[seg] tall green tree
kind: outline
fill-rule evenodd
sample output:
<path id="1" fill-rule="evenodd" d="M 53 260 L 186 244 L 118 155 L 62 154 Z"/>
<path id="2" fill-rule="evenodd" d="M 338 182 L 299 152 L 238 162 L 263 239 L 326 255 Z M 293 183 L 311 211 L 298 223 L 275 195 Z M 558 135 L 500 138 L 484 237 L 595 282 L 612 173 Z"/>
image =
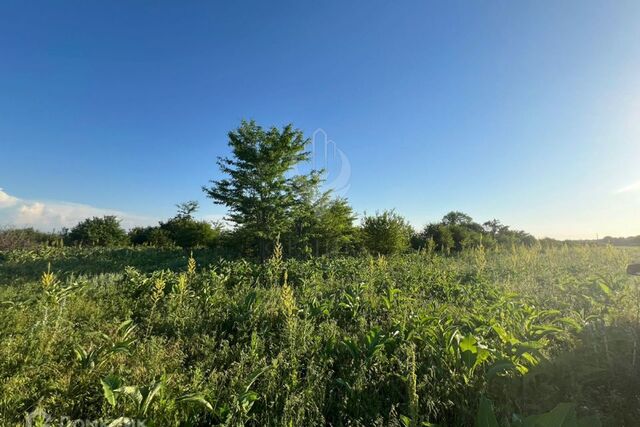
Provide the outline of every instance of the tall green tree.
<path id="1" fill-rule="evenodd" d="M 402 252 L 409 248 L 410 239 L 413 234 L 413 230 L 409 223 L 401 216 L 392 210 L 382 212 L 372 216 L 365 215 L 362 221 L 362 237 L 365 248 L 372 254 L 387 255 Z"/>
<path id="2" fill-rule="evenodd" d="M 307 174 L 290 175 L 294 166 L 309 159 L 309 152 L 304 151 L 308 141 L 300 130 L 295 130 L 291 124 L 285 126 L 281 129 L 274 127 L 264 129 L 253 121 L 243 121 L 240 127 L 228 134 L 228 144 L 232 151 L 232 157 L 219 157 L 217 163 L 226 178 L 211 181 L 211 187 L 203 187 L 203 191 L 218 204 L 225 205 L 229 210 L 228 219 L 243 230 L 244 235 L 255 241 L 260 258 L 264 260 L 268 253 L 268 249 L 277 236 L 287 231 L 291 223 L 290 214 L 303 198 L 317 190 L 320 182 L 321 171 L 312 171 Z"/>

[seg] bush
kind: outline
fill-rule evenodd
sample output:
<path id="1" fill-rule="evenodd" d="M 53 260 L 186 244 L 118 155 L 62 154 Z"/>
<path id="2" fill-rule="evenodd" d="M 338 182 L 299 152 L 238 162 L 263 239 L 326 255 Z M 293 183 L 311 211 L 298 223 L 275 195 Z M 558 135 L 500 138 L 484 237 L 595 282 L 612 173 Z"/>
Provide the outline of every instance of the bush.
<path id="1" fill-rule="evenodd" d="M 318 258 L 305 261 L 272 259 L 266 265 L 217 259 L 212 250 L 193 250 L 193 260 L 182 250 L 73 248 L 38 251 L 0 264 L 0 412 L 4 425 L 25 425 L 25 415 L 38 409 L 58 420 L 68 417 L 70 425 L 104 423 L 123 417 L 139 420 L 138 425 L 357 426 L 588 425 L 633 426 L 640 419 L 638 365 L 635 359 L 638 331 L 635 315 L 636 282 L 623 271 L 629 258 L 640 257 L 640 250 L 589 246 L 562 247 L 543 250 L 521 246 L 513 250 L 485 251 L 470 250 L 454 257 L 407 254 L 371 263 L 370 257 Z M 518 422 L 555 407 L 558 402 L 572 402 L 585 415 L 599 416 L 601 422 L 579 423 L 571 413 L 554 425 L 537 416 L 537 422 Z M 479 411 L 490 397 L 489 411 Z"/>
<path id="2" fill-rule="evenodd" d="M 56 244 L 61 238 L 60 234 L 42 232 L 31 228 L 25 228 L 19 229 L 11 228 L 8 228 L 0 230 L 0 251 L 5 251 L 19 249 L 27 249 L 42 245 L 47 245 Z"/>
<path id="3" fill-rule="evenodd" d="M 162 229 L 158 226 L 154 227 L 148 226 L 150 227 L 135 227 L 129 231 L 129 236 L 130 242 L 134 245 L 141 245 L 157 247 L 169 247 L 174 246 L 174 243 L 167 231 Z"/>
<path id="4" fill-rule="evenodd" d="M 519 245 L 531 246 L 536 243 L 536 239 L 527 233 L 510 229 L 497 220 L 488 221 L 481 225 L 477 223 L 468 215 L 461 212 L 453 211 L 444 216 L 441 222 L 429 224 L 418 234 L 413 237 L 412 242 L 413 247 L 417 249 L 428 246 L 428 242 L 432 241 L 435 249 L 444 253 L 459 252 L 467 248 L 472 248 L 482 246 L 486 248 L 492 248 L 498 245 L 506 246 Z"/>
<path id="5" fill-rule="evenodd" d="M 426 247 L 426 242 L 433 240 L 434 248 L 444 253 L 448 253 L 455 248 L 456 243 L 450 226 L 439 224 L 430 224 L 419 234 L 420 238 L 421 246 Z"/>
<path id="6" fill-rule="evenodd" d="M 160 231 L 164 232 L 175 244 L 183 248 L 206 247 L 213 247 L 217 242 L 220 235 L 220 231 L 219 227 L 215 227 L 209 222 L 196 220 L 190 217 L 179 216 L 170 219 L 164 223 L 160 223 Z"/>
<path id="7" fill-rule="evenodd" d="M 103 246 L 110 247 L 127 245 L 129 240 L 125 230 L 121 227 L 120 222 L 115 216 L 105 216 L 101 218 L 97 217 L 90 218 L 83 221 L 76 225 L 66 236 L 66 241 L 71 244 L 90 246 Z"/>
<path id="8" fill-rule="evenodd" d="M 385 255 L 402 252 L 408 249 L 413 230 L 403 217 L 392 211 L 385 211 L 381 214 L 376 213 L 374 216 L 364 216 L 362 224 L 362 233 L 363 243 L 366 249 L 371 253 Z"/>

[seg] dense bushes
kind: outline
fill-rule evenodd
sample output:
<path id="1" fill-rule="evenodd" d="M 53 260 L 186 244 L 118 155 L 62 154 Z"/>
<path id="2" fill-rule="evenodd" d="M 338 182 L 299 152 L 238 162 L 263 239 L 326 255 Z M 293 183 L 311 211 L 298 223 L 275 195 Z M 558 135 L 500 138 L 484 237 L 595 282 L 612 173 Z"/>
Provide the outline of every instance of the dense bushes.
<path id="1" fill-rule="evenodd" d="M 211 223 L 204 221 L 199 221 L 188 218 L 171 218 L 165 222 L 161 222 L 159 226 L 153 227 L 136 227 L 129 232 L 129 237 L 132 245 L 140 245 L 158 247 L 165 247 L 178 246 L 184 248 L 196 248 L 205 247 L 212 248 L 220 243 L 220 239 L 221 231 L 219 227 L 214 227 Z"/>
<path id="2" fill-rule="evenodd" d="M 0 251 L 6 251 L 18 249 L 28 249 L 43 245 L 47 245 L 58 244 L 59 246 L 62 236 L 56 233 L 48 233 L 36 230 L 32 228 L 6 228 L 4 229 L 0 229 Z"/>
<path id="3" fill-rule="evenodd" d="M 317 256 L 352 252 L 357 238 L 357 231 L 354 225 L 355 216 L 351 207 L 345 199 L 330 199 L 326 197 L 322 197 L 313 202 L 309 201 L 299 204 L 292 213 L 292 221 L 287 232 L 282 235 L 280 239 L 284 246 L 286 256 L 301 258 L 311 256 Z"/>
<path id="4" fill-rule="evenodd" d="M 105 216 L 101 218 L 97 217 L 89 218 L 81 222 L 71 229 L 65 237 L 65 242 L 69 244 L 88 246 L 95 246 L 114 247 L 127 245 L 129 241 L 127 234 L 120 224 L 120 221 L 114 216 Z"/>
<path id="5" fill-rule="evenodd" d="M 199 206 L 198 202 L 194 201 L 189 201 L 177 205 L 178 211 L 174 217 L 164 222 L 160 222 L 159 226 L 159 230 L 165 234 L 175 245 L 185 248 L 206 247 L 213 248 L 219 240 L 221 226 L 214 227 L 212 223 L 205 221 L 200 221 L 193 218 L 193 214 L 198 210 Z"/>
<path id="6" fill-rule="evenodd" d="M 178 246 L 185 248 L 204 247 L 213 247 L 218 241 L 220 234 L 220 228 L 214 228 L 210 222 L 204 221 L 199 221 L 192 218 L 176 217 L 161 223 L 159 231 L 164 232 L 168 238 Z"/>
<path id="7" fill-rule="evenodd" d="M 597 247 L 527 248 L 522 246 L 497 250 L 469 249 L 453 257 L 418 253 L 383 257 L 314 258 L 302 261 L 274 256 L 265 263 L 215 260 L 209 250 L 194 251 L 192 260 L 181 250 L 64 248 L 14 258 L 0 265 L 0 419 L 7 425 L 22 425 L 25 415 L 39 408 L 56 419 L 65 416 L 72 420 L 100 420 L 107 426 L 119 417 L 129 417 L 151 426 L 402 426 L 472 426 L 485 401 L 491 400 L 498 421 L 481 426 L 552 425 L 516 422 L 528 416 L 548 411 L 561 402 L 572 402 L 581 417 L 596 416 L 607 426 L 638 425 L 640 388 L 635 350 L 637 331 L 634 280 L 624 274 L 625 263 L 639 251 Z M 22 279 L 5 280 L 7 270 L 25 273 Z M 51 273 L 42 275 L 51 261 Z"/>
<path id="8" fill-rule="evenodd" d="M 428 224 L 422 231 L 416 233 L 404 218 L 395 212 L 390 211 L 364 216 L 359 227 L 353 224 L 356 217 L 346 199 L 332 199 L 326 196 L 320 198 L 299 203 L 291 213 L 285 233 L 279 236 L 285 256 L 302 259 L 311 256 L 369 253 L 383 255 L 404 252 L 411 246 L 415 249 L 429 249 L 447 254 L 461 251 L 466 248 L 523 245 L 530 246 L 536 243 L 536 238 L 522 231 L 515 231 L 495 220 L 489 221 L 481 225 L 473 221 L 468 215 L 458 212 L 451 212 L 444 217 L 441 222 Z M 160 222 L 158 226 L 136 227 L 125 233 L 116 217 L 108 216 L 84 220 L 62 235 L 40 232 L 33 229 L 9 229 L 0 231 L 0 250 L 28 248 L 40 245 L 60 245 L 62 236 L 67 245 L 99 246 L 110 247 L 114 246 L 139 245 L 158 247 L 207 248 L 219 248 L 231 255 L 256 258 L 258 245 L 253 231 L 248 227 L 225 228 L 221 225 L 196 219 L 192 216 L 198 206 L 196 202 L 188 202 L 178 205 L 179 212 L 168 220 Z M 563 242 L 552 241 L 557 245 Z"/>
<path id="9" fill-rule="evenodd" d="M 363 246 L 371 253 L 376 254 L 387 255 L 402 252 L 408 249 L 410 240 L 412 233 L 412 229 L 405 219 L 393 211 L 385 211 L 375 215 L 369 216 L 365 215 L 362 221 L 362 225 L 361 229 Z"/>
<path id="10" fill-rule="evenodd" d="M 628 237 L 615 237 L 607 236 L 602 239 L 601 238 L 601 242 L 618 246 L 640 246 L 640 235 L 636 236 Z"/>
<path id="11" fill-rule="evenodd" d="M 414 234 L 412 241 L 412 246 L 417 249 L 431 247 L 445 253 L 458 252 L 464 249 L 482 246 L 491 248 L 497 245 L 507 246 L 518 245 L 525 245 L 529 246 L 535 243 L 536 239 L 526 232 L 510 230 L 508 226 L 503 225 L 497 220 L 488 221 L 481 225 L 473 221 L 471 217 L 461 212 L 453 211 L 444 216 L 440 222 L 428 224 L 421 232 Z"/>
<path id="12" fill-rule="evenodd" d="M 148 226 L 150 227 L 135 227 L 129 231 L 129 238 L 132 245 L 141 245 L 157 247 L 167 247 L 174 246 L 175 242 L 171 238 L 168 232 L 156 226 L 156 227 Z"/>

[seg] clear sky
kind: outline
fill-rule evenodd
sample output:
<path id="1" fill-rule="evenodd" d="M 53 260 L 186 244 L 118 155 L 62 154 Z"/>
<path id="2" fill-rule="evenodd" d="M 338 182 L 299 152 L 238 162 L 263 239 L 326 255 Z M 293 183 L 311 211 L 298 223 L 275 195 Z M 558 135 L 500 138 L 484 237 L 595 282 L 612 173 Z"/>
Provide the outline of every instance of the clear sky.
<path id="1" fill-rule="evenodd" d="M 87 215 L 117 212 L 127 225 L 149 223 L 174 215 L 174 203 L 191 199 L 201 200 L 203 218 L 223 216 L 225 208 L 211 204 L 199 188 L 217 176 L 216 156 L 227 154 L 226 133 L 246 117 L 266 126 L 291 122 L 310 136 L 333 141 L 330 152 L 342 154 L 328 172 L 358 212 L 395 208 L 418 227 L 438 219 L 449 210 L 463 210 L 479 221 L 495 218 L 540 237 L 575 238 L 640 234 L 640 3 L 636 1 L 324 1 L 256 2 L 72 1 L 38 2 L 3 0 L 0 9 L 0 222 L 57 229 Z"/>

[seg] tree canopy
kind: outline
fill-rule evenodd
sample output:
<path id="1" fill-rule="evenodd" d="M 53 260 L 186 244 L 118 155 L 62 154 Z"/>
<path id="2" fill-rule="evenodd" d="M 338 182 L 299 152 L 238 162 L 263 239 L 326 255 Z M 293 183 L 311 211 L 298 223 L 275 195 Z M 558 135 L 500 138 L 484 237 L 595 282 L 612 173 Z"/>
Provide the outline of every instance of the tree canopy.
<path id="1" fill-rule="evenodd" d="M 309 152 L 304 150 L 308 141 L 300 130 L 295 130 L 291 124 L 285 126 L 281 129 L 274 127 L 264 129 L 253 121 L 243 121 L 240 127 L 228 134 L 228 144 L 232 151 L 232 157 L 220 157 L 217 163 L 225 178 L 211 181 L 211 187 L 202 187 L 205 192 L 215 203 L 227 206 L 229 210 L 228 219 L 244 231 L 246 236 L 255 240 L 259 250 L 259 255 L 262 260 L 267 256 L 268 247 L 277 237 L 290 229 L 293 210 L 317 191 L 321 178 L 321 171 L 314 170 L 306 174 L 290 175 L 294 166 L 309 159 Z"/>
<path id="2" fill-rule="evenodd" d="M 89 246 L 119 246 L 128 244 L 129 240 L 125 230 L 121 227 L 120 222 L 115 216 L 98 217 L 88 218 L 78 224 L 70 230 L 65 239 L 68 243 Z"/>

